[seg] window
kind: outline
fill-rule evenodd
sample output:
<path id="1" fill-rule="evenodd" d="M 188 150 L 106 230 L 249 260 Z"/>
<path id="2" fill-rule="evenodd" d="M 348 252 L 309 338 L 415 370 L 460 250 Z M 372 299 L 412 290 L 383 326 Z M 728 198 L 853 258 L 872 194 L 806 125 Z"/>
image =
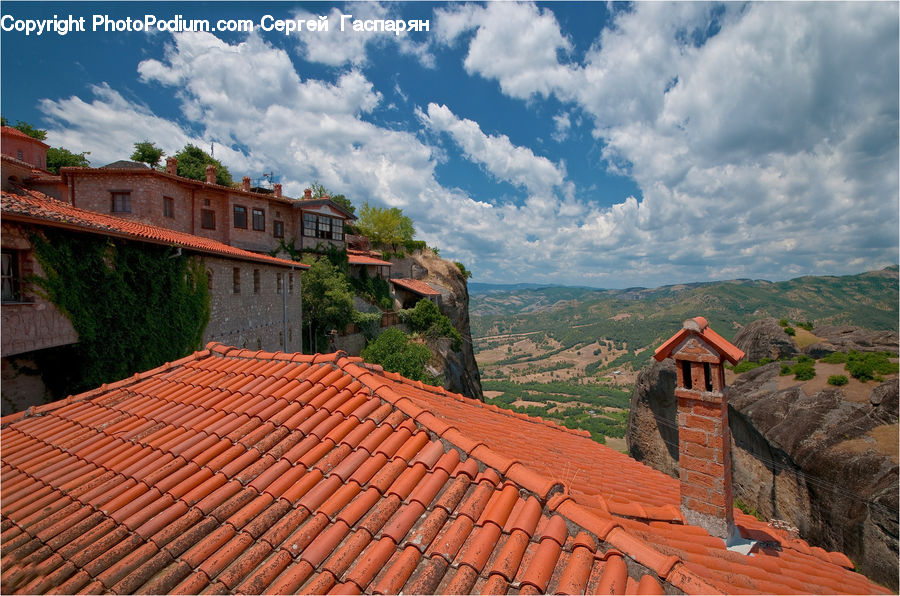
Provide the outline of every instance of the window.
<path id="1" fill-rule="evenodd" d="M 692 389 L 692 379 L 691 362 L 682 359 L 681 364 L 682 370 L 683 384 L 685 389 Z"/>
<path id="2" fill-rule="evenodd" d="M 316 237 L 316 215 L 309 213 L 303 213 L 303 235 L 307 236 Z"/>
<path id="3" fill-rule="evenodd" d="M 260 269 L 253 269 L 254 289 L 254 294 L 260 294 Z"/>
<path id="4" fill-rule="evenodd" d="M 284 238 L 284 222 L 276 220 L 273 223 L 273 236 L 276 238 Z"/>
<path id="5" fill-rule="evenodd" d="M 130 202 L 131 195 L 130 191 L 111 191 L 112 205 L 112 212 L 117 213 L 131 213 L 131 200 Z"/>
<path id="6" fill-rule="evenodd" d="M 283 273 L 276 273 L 276 294 L 281 295 L 283 292 Z"/>
<path id="7" fill-rule="evenodd" d="M 174 199 L 170 197 L 163 196 L 163 213 L 164 217 L 170 218 L 174 218 Z"/>
<path id="8" fill-rule="evenodd" d="M 703 363 L 705 386 L 705 390 L 710 393 L 713 390 L 711 368 L 710 363 L 706 362 Z"/>
<path id="9" fill-rule="evenodd" d="M 252 220 L 253 230 L 258 231 L 265 231 L 265 214 L 263 209 L 258 209 L 254 208 L 252 211 Z"/>
<path id="10" fill-rule="evenodd" d="M 318 219 L 318 238 L 331 238 L 331 219 L 327 217 L 319 216 Z"/>
<path id="11" fill-rule="evenodd" d="M 343 220 L 337 219 L 332 219 L 332 240 L 343 240 Z"/>
<path id="12" fill-rule="evenodd" d="M 235 205 L 233 208 L 233 219 L 235 228 L 247 228 L 247 212 L 246 207 Z"/>
<path id="13" fill-rule="evenodd" d="M 289 273 L 289 294 L 293 294 L 293 289 L 294 285 L 293 283 L 294 279 L 293 277 L 293 273 Z"/>
<path id="14" fill-rule="evenodd" d="M 233 270 L 233 294 L 240 294 L 241 287 L 240 280 L 240 268 L 236 267 Z"/>
<path id="15" fill-rule="evenodd" d="M 2 302 L 15 302 L 20 300 L 19 285 L 19 276 L 18 272 L 19 268 L 18 258 L 19 256 L 17 251 L 2 251 Z"/>
<path id="16" fill-rule="evenodd" d="M 214 230 L 216 229 L 215 216 L 215 211 L 208 209 L 201 209 L 201 228 L 205 229 Z"/>
<path id="17" fill-rule="evenodd" d="M 17 150 L 17 158 L 20 160 L 24 160 L 23 150 Z"/>
<path id="18" fill-rule="evenodd" d="M 208 290 L 211 292 L 213 289 L 213 273 L 211 270 L 207 270 L 207 278 Z"/>

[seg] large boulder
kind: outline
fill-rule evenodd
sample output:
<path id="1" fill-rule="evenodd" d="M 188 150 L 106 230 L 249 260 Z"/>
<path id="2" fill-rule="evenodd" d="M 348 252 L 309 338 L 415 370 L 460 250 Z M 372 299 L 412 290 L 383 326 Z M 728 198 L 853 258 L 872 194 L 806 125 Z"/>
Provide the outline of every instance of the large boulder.
<path id="1" fill-rule="evenodd" d="M 765 358 L 775 360 L 789 357 L 799 352 L 799 348 L 792 338 L 783 329 L 773 317 L 755 321 L 744 327 L 735 335 L 733 343 L 746 354 L 745 360 L 757 362 Z"/>
<path id="2" fill-rule="evenodd" d="M 812 333 L 835 347 L 837 351 L 845 351 L 854 350 L 863 352 L 870 351 L 890 351 L 896 353 L 898 349 L 898 333 L 894 331 L 868 329 L 847 325 L 820 325 L 813 328 Z"/>

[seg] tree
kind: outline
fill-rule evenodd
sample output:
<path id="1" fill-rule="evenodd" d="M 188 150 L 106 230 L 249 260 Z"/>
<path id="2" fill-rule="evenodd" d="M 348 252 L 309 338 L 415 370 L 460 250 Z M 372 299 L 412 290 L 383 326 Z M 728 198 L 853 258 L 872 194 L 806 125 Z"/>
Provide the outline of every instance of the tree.
<path id="1" fill-rule="evenodd" d="M 431 357 L 431 352 L 426 346 L 411 341 L 408 335 L 396 327 L 391 327 L 384 331 L 362 351 L 362 356 L 365 361 L 381 365 L 386 370 L 398 373 L 410 379 L 436 384 L 437 380 L 425 371 L 425 365 Z"/>
<path id="2" fill-rule="evenodd" d="M 232 178 L 228 169 L 219 161 L 212 157 L 201 149 L 189 143 L 181 150 L 174 155 L 177 160 L 177 173 L 179 176 L 202 181 L 206 181 L 206 166 L 210 164 L 216 166 L 216 182 L 221 185 L 228 186 L 232 186 Z"/>
<path id="3" fill-rule="evenodd" d="M 351 214 L 355 215 L 355 207 L 350 200 L 346 198 L 343 194 L 333 194 L 320 183 L 316 181 L 312 183 L 310 188 L 312 192 L 312 198 L 322 198 L 327 196 L 334 202 L 341 206 Z"/>
<path id="4" fill-rule="evenodd" d="M 130 157 L 133 160 L 145 163 L 154 168 L 158 166 L 161 158 L 166 154 L 162 149 L 156 147 L 154 143 L 146 139 L 145 141 L 134 143 L 135 150 Z M 205 180 L 205 171 L 204 178 Z"/>
<path id="5" fill-rule="evenodd" d="M 396 247 L 396 245 L 412 241 L 415 232 L 412 220 L 403 214 L 400 208 L 382 208 L 371 206 L 366 201 L 362 206 L 356 226 L 362 234 L 366 236 L 376 245 Z"/>
<path id="6" fill-rule="evenodd" d="M 313 262 L 302 278 L 302 301 L 304 318 L 311 337 L 308 347 L 313 352 L 317 351 L 320 337 L 332 329 L 342 330 L 353 321 L 354 312 L 351 289 L 344 276 L 323 256 Z"/>
<path id="7" fill-rule="evenodd" d="M 45 130 L 39 129 L 24 121 L 17 121 L 16 125 L 13 127 L 31 137 L 42 141 L 46 139 L 47 131 Z M 0 116 L 0 125 L 5 126 L 9 126 L 8 120 L 4 117 Z"/>
<path id="8" fill-rule="evenodd" d="M 47 150 L 47 170 L 57 175 L 61 167 L 89 167 L 90 163 L 86 156 L 91 152 L 83 152 L 79 154 L 74 153 L 62 147 L 58 148 L 52 147 Z"/>

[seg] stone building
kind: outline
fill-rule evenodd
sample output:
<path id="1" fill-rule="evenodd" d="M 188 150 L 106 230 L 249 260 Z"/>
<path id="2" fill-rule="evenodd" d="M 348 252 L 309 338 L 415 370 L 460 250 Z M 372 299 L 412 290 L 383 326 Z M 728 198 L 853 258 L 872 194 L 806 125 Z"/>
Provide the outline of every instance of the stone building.
<path id="1" fill-rule="evenodd" d="M 75 343 L 79 339 L 68 318 L 28 285 L 29 276 L 43 274 L 32 247 L 32 235 L 50 227 L 73 234 L 90 234 L 138 243 L 171 246 L 187 256 L 200 260 L 206 269 L 210 286 L 211 314 L 202 341 L 223 341 L 253 349 L 300 351 L 302 310 L 299 272 L 309 266 L 292 261 L 252 252 L 208 238 L 84 210 L 30 189 L 19 188 L 16 192 L 2 190 L 2 349 L 4 412 L 11 401 L 19 403 L 44 396 L 42 391 L 35 391 L 33 379 L 18 379 L 18 372 L 34 367 L 27 364 L 36 351 Z"/>

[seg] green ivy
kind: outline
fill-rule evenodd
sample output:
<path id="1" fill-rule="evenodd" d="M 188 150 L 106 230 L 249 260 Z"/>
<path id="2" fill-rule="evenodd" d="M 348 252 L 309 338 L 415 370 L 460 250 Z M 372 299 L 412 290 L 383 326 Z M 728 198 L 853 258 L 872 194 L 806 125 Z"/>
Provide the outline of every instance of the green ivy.
<path id="1" fill-rule="evenodd" d="M 199 348 L 210 316 L 210 298 L 205 268 L 199 260 L 178 255 L 170 248 L 48 230 L 31 236 L 36 256 L 44 271 L 45 277 L 32 276 L 30 282 L 70 320 L 79 338 L 79 342 L 53 354 L 51 389 L 61 395 L 79 392 L 153 368 L 182 357 Z"/>

